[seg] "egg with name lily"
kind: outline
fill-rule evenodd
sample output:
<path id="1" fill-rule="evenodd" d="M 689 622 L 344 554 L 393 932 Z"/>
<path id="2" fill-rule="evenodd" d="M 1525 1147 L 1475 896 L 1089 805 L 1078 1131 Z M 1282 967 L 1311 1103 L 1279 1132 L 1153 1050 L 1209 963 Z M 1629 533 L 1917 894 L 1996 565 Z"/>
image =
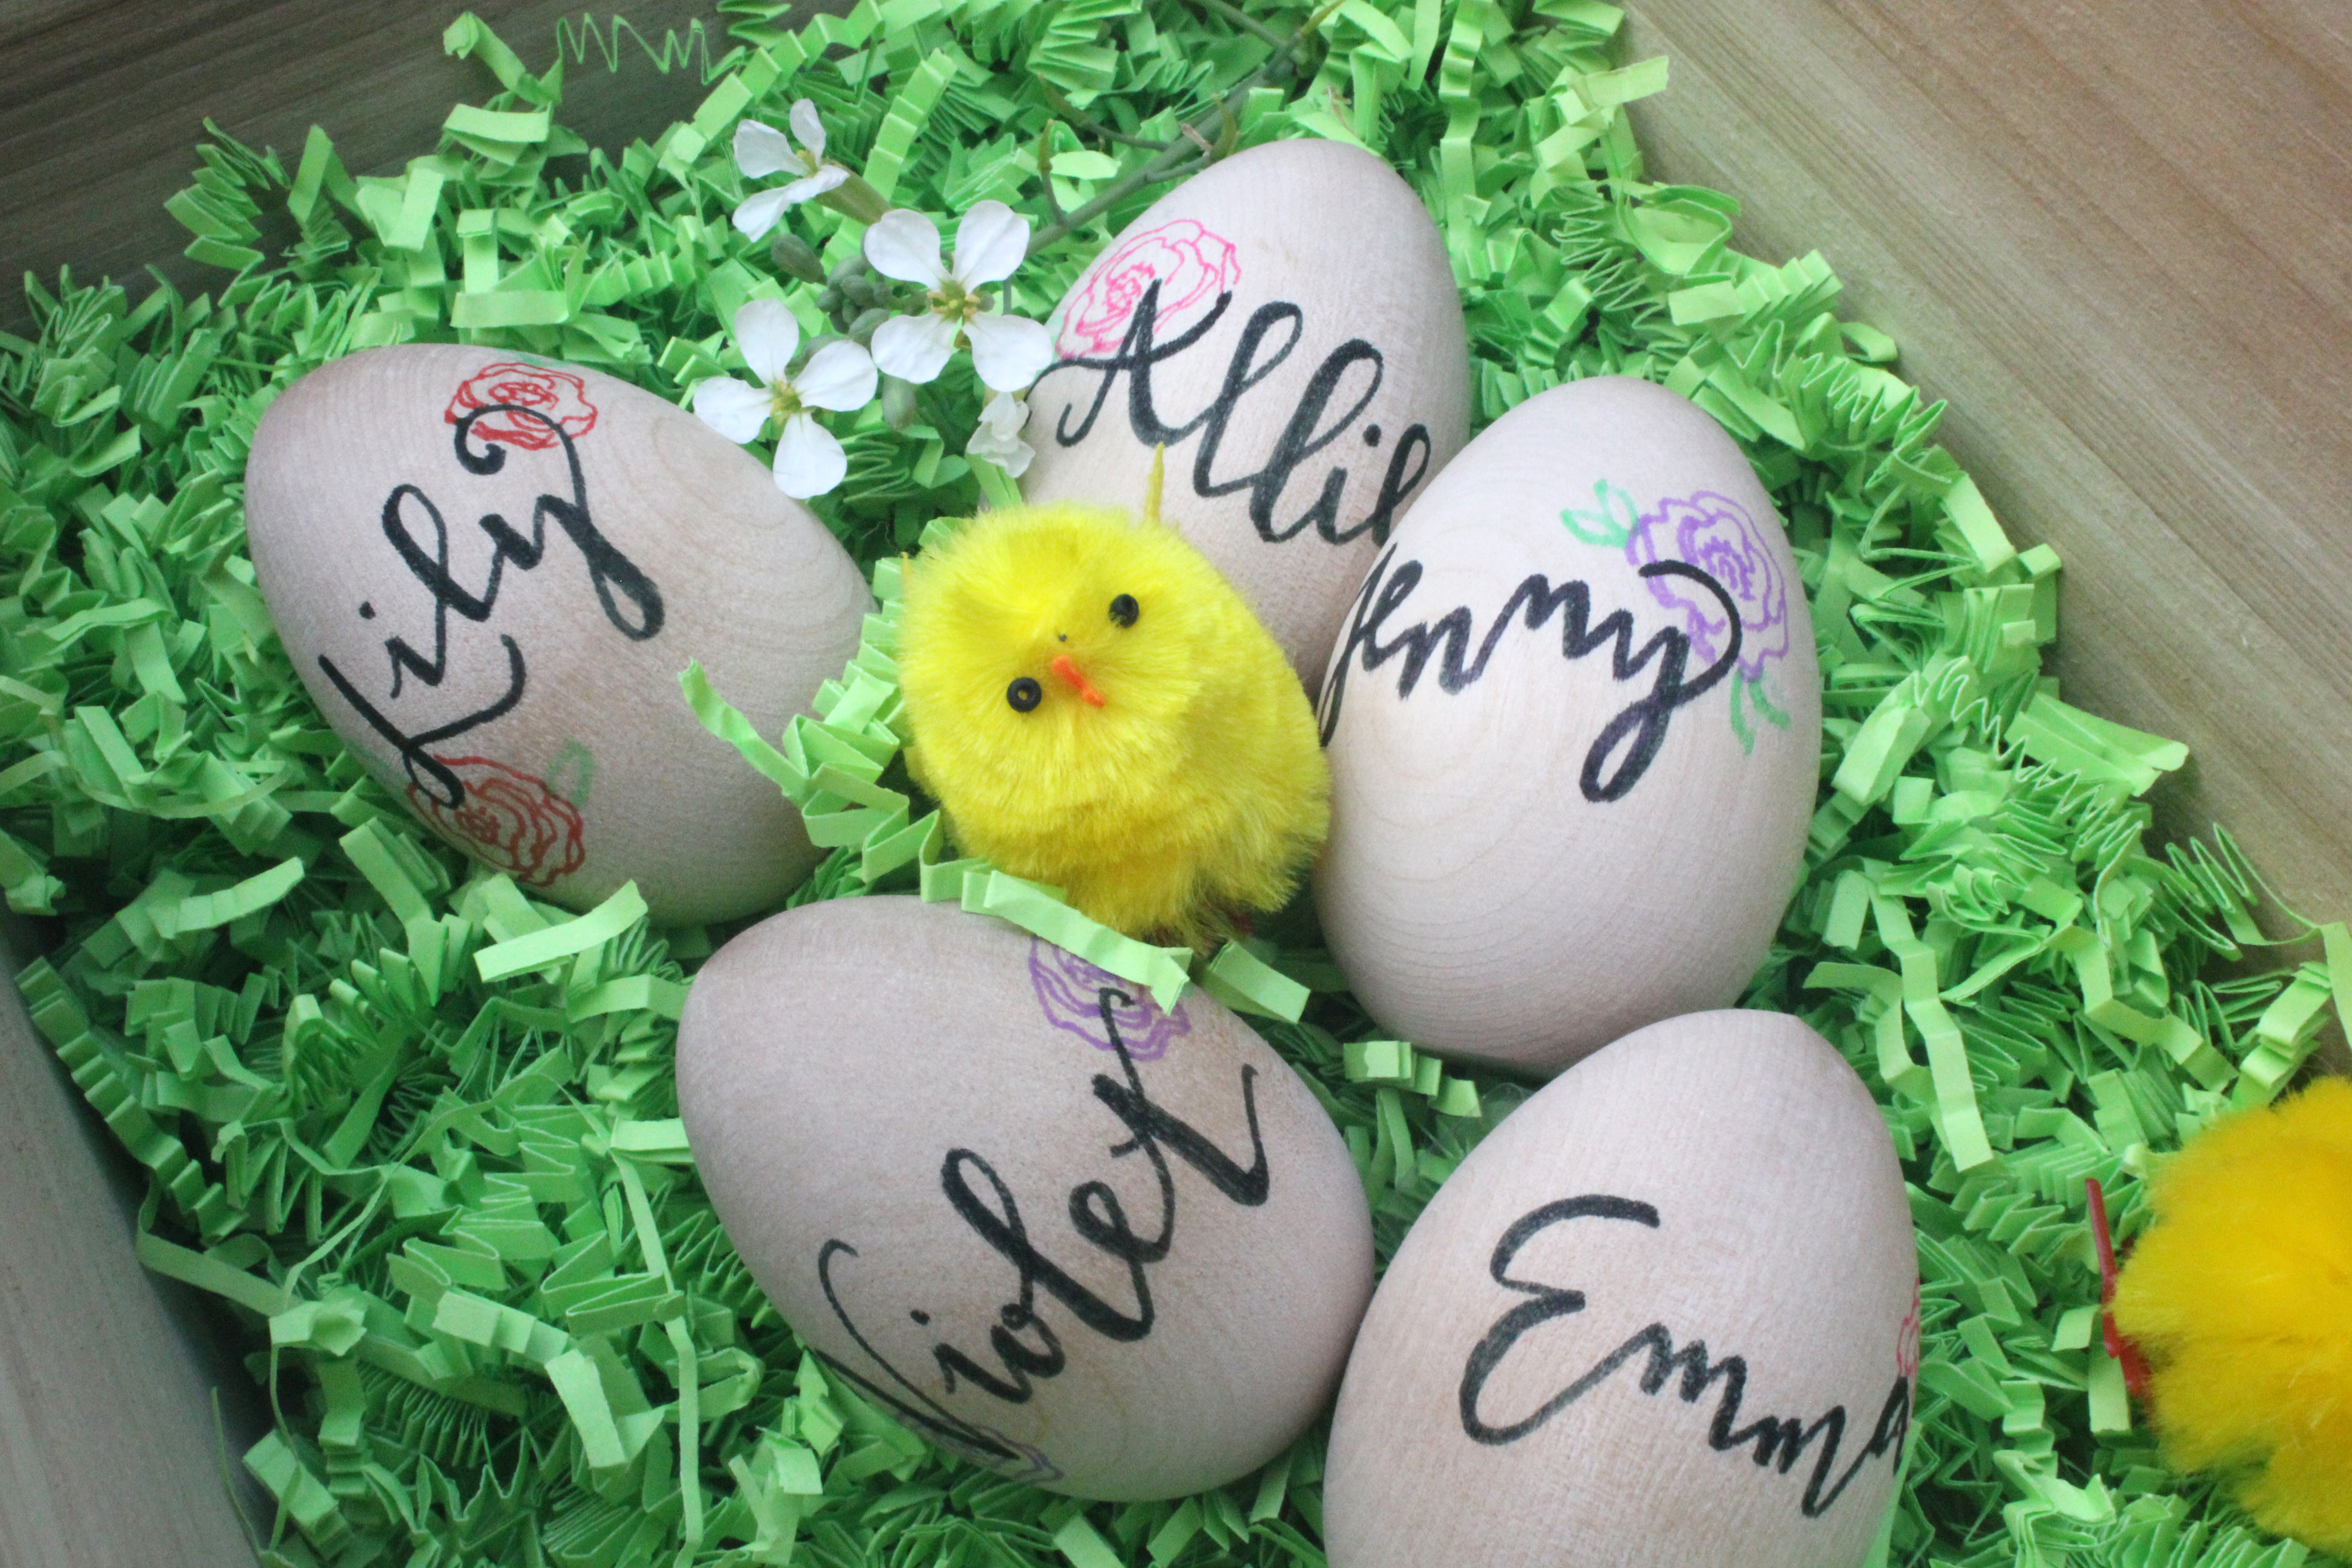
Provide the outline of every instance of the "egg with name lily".
<path id="1" fill-rule="evenodd" d="M 1361 1326 L 1333 1419 L 1324 1493 L 1326 1536 L 1332 1568 L 1421 1568 L 1442 1562 L 1525 1568 L 1856 1568 L 1867 1558 L 1895 1486 L 1911 1421 L 1919 1352 L 1919 1279 L 1906 1190 L 1889 1136 L 1869 1090 L 1834 1048 L 1798 1019 L 1771 1012 L 1720 1011 L 1677 1017 L 1641 1030 L 1587 1058 L 1513 1111 L 1440 1189 L 1398 1249 Z"/>
<path id="2" fill-rule="evenodd" d="M 859 571 L 827 530 L 724 436 L 658 397 L 594 371 L 486 348 L 417 344 L 361 351 L 309 374 L 280 395 L 258 426 L 247 471 L 246 519 L 257 580 L 289 655 L 329 723 L 390 792 L 446 839 L 544 898 L 583 909 L 634 879 L 658 921 L 682 922 L 736 917 L 771 906 L 810 870 L 816 858 L 795 811 L 726 743 L 702 730 L 678 689 L 678 672 L 695 659 L 764 732 L 774 733 L 853 654 L 869 597 Z"/>
<path id="3" fill-rule="evenodd" d="M 900 896 L 819 901 L 776 916 L 734 938 L 697 975 L 678 1029 L 678 1100 L 698 1171 L 730 1242 L 795 1333 L 861 1396 L 947 1451 L 1007 1476 L 1090 1499 L 1129 1500 L 1181 1496 L 1234 1480 L 1284 1451 L 1327 1406 L 1371 1287 L 1372 1247 L 1365 1194 L 1343 1141 L 1305 1083 L 1231 1011 L 1194 991 L 1163 1011 L 1147 992 L 995 919 Z"/>
<path id="4" fill-rule="evenodd" d="M 1390 533 L 1467 438 L 1469 372 L 1464 320 L 1444 242 L 1418 195 L 1382 159 L 1356 147 L 1311 138 L 1266 143 L 1222 160 L 1168 193 L 1131 223 L 1081 275 L 1055 312 L 1054 362 L 1029 394 L 1027 500 L 1126 501 L 1140 497 L 1157 447 L 1167 452 L 1166 514 L 1244 595 L 1311 690 L 1355 586 Z"/>
<path id="5" fill-rule="evenodd" d="M 1644 1023 L 1732 1003 L 1762 961 L 1799 878 L 1819 779 L 1820 681 L 1803 588 L 1778 515 L 1741 450 L 1708 415 L 1671 390 L 1612 376 L 1568 384 L 1525 401 L 1480 435 L 1434 482 L 1374 562 L 1343 622 L 1319 705 L 1332 781 L 1332 833 L 1315 874 L 1316 900 L 1331 954 L 1381 1028 L 1440 1054 L 1546 1074 Z"/>

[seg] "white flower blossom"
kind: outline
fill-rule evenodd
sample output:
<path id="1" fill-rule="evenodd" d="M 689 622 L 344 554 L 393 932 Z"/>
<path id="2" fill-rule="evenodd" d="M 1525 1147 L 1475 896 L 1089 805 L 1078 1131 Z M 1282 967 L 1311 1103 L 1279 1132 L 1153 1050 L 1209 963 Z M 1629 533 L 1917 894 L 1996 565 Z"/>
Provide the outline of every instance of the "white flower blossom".
<path id="1" fill-rule="evenodd" d="M 788 120 L 802 149 L 796 152 L 783 133 L 762 123 L 747 120 L 738 123 L 731 146 L 736 163 L 744 177 L 755 179 L 783 172 L 796 177 L 789 184 L 755 195 L 738 206 L 733 216 L 734 226 L 755 242 L 772 230 L 789 206 L 818 197 L 842 185 L 851 176 L 846 167 L 823 159 L 826 137 L 812 100 L 802 99 L 793 106 Z"/>
<path id="2" fill-rule="evenodd" d="M 1052 336 L 1041 323 L 1004 313 L 983 286 L 1008 279 L 1026 252 L 1030 224 L 1000 201 L 977 203 L 958 226 L 952 265 L 942 268 L 939 229 L 929 217 L 903 207 L 886 213 L 865 235 L 865 253 L 868 263 L 886 277 L 923 285 L 928 291 L 925 310 L 919 314 L 891 317 L 873 333 L 873 358 L 883 372 L 918 384 L 936 380 L 961 341 L 969 342 L 979 376 L 992 391 L 1022 392 L 1053 362 Z"/>
<path id="3" fill-rule="evenodd" d="M 817 423 L 811 410 L 849 411 L 862 407 L 875 397 L 878 375 L 867 350 L 851 342 L 836 342 L 819 349 L 795 376 L 787 377 L 788 366 L 801 342 L 799 323 L 780 301 L 755 298 L 736 313 L 732 331 L 758 385 L 730 377 L 711 377 L 695 385 L 692 401 L 697 416 L 739 445 L 756 439 L 772 416 L 782 425 L 773 459 L 774 482 L 787 495 L 802 500 L 833 490 L 845 477 L 848 460 L 839 439 Z"/>
<path id="4" fill-rule="evenodd" d="M 1036 453 L 1021 437 L 1029 416 L 1024 401 L 1013 392 L 994 392 L 982 410 L 979 425 L 965 449 L 966 456 L 988 459 L 997 464 L 1008 477 L 1018 479 L 1028 468 Z"/>

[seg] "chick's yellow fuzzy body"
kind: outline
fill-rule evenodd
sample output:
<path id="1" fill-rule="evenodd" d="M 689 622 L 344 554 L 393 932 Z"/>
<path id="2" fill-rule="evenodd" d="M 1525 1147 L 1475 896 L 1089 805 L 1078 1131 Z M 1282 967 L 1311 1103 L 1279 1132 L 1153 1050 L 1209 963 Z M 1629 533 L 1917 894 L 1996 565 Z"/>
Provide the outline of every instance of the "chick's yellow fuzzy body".
<path id="1" fill-rule="evenodd" d="M 1328 832 L 1328 776 L 1307 699 L 1276 643 L 1224 578 L 1172 529 L 1114 509 L 1066 503 L 989 511 L 909 564 L 898 654 L 913 775 L 940 800 L 957 846 L 1016 875 L 1060 886 L 1074 908 L 1127 934 L 1201 942 L 1221 932 L 1232 910 L 1278 909 Z"/>
<path id="2" fill-rule="evenodd" d="M 2120 1275 L 2112 1309 L 2116 1325 L 2151 1358 L 2154 1423 L 2168 1458 L 2182 1468 L 2221 1470 L 2240 1501 L 2265 1527 L 2338 1555 L 2352 1555 L 2352 1083 L 2324 1079 L 2279 1106 L 2235 1113 L 2200 1134 L 2157 1171 L 2150 1196 L 2157 1221 L 2139 1239 Z"/>

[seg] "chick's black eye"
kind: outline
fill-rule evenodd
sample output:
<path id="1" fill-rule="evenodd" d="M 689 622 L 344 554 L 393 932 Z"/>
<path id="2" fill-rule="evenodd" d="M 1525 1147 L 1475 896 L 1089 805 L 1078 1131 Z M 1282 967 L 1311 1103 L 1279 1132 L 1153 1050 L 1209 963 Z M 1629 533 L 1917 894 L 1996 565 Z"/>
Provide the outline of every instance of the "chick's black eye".
<path id="1" fill-rule="evenodd" d="M 1133 595 L 1122 593 L 1117 595 L 1110 603 L 1108 611 L 1110 618 L 1121 627 L 1130 627 L 1137 624 L 1139 615 L 1139 605 Z"/>
<path id="2" fill-rule="evenodd" d="M 1006 700 L 1010 707 L 1016 711 L 1024 713 L 1035 710 L 1042 699 L 1042 689 L 1038 682 L 1030 677 L 1023 676 L 1013 680 L 1007 689 Z"/>

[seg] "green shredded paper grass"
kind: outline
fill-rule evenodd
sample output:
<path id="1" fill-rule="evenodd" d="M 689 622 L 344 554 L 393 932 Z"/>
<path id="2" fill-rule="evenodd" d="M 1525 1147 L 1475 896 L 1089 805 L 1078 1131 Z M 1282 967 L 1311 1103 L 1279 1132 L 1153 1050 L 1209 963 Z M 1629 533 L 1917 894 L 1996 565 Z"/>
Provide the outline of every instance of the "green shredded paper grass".
<path id="1" fill-rule="evenodd" d="M 575 916 L 464 862 L 362 771 L 297 683 L 255 588 L 238 506 L 255 424 L 276 394 L 322 362 L 371 344 L 460 341 L 590 363 L 671 398 L 740 362 L 724 327 L 746 299 L 803 289 L 729 223 L 746 189 L 727 151 L 735 122 L 815 100 L 837 156 L 888 201 L 946 219 L 992 197 L 1047 223 L 1112 196 L 1024 264 L 1012 307 L 1041 317 L 1104 242 L 1165 187 L 1130 178 L 1192 130 L 1223 149 L 1304 135 L 1359 142 L 1404 172 L 1441 226 L 1470 323 L 1478 423 L 1565 379 L 1644 375 L 1689 395 L 1741 441 L 1788 521 L 1811 598 L 1825 685 L 1825 772 L 1801 889 L 1747 1003 L 1800 1014 L 1843 1050 L 1880 1098 L 1917 1221 L 1926 1346 L 1906 1483 L 1875 1555 L 1885 1564 L 2279 1568 L 2318 1561 L 2165 1467 L 2099 1338 L 2084 1179 L 2104 1183 L 2126 1238 L 2144 1222 L 2141 1175 L 2224 1107 L 2273 1098 L 2302 1067 L 2329 1005 L 2352 1007 L 2352 942 L 2330 927 L 2325 962 L 2245 976 L 2260 889 L 2225 837 L 2152 851 L 2144 792 L 2185 752 L 2068 706 L 2040 668 L 2056 632 L 2056 555 L 2014 549 L 1878 331 L 1834 316 L 1839 283 L 1818 254 L 1774 266 L 1731 249 L 1729 196 L 1648 182 L 1621 106 L 1665 86 L 1665 62 L 1613 56 L 1619 12 L 1594 0 L 1353 0 L 1317 13 L 1273 0 L 891 0 L 785 31 L 780 4 L 723 0 L 730 38 L 664 40 L 657 65 L 701 64 L 710 90 L 694 119 L 610 159 L 562 127 L 562 68 L 588 58 L 577 34 L 541 76 L 470 15 L 446 39 L 483 67 L 482 90 L 399 175 L 354 178 L 318 129 L 291 161 L 215 138 L 173 210 L 224 280 L 210 294 L 27 281 L 37 341 L 0 336 L 0 889 L 54 941 L 20 980 L 33 1018 L 126 1150 L 152 1173 L 138 1256 L 225 1304 L 278 1423 L 241 1460 L 278 1505 L 259 1529 L 269 1565 L 1019 1564 L 1320 1564 L 1322 1436 L 1234 1486 L 1176 1502 L 1089 1506 L 1009 1482 L 928 1449 L 806 1356 L 734 1257 L 695 1177 L 671 1084 L 675 1025 L 693 968 L 727 932 L 650 930 L 633 890 Z M 1227 980 L 1314 988 L 1302 1022 L 1261 1025 L 1329 1105 L 1362 1169 L 1384 1258 L 1446 1174 L 1525 1090 L 1454 1071 L 1374 1032 L 1319 951 L 1271 945 L 1228 961 Z M 967 365 L 921 391 L 910 419 L 845 418 L 849 479 L 815 509 L 862 562 L 911 548 L 931 519 L 970 513 L 991 476 L 963 458 L 982 395 Z M 858 225 L 809 204 L 786 226 L 832 266 L 856 255 Z M 864 891 L 869 845 L 843 840 L 793 902 Z"/>

